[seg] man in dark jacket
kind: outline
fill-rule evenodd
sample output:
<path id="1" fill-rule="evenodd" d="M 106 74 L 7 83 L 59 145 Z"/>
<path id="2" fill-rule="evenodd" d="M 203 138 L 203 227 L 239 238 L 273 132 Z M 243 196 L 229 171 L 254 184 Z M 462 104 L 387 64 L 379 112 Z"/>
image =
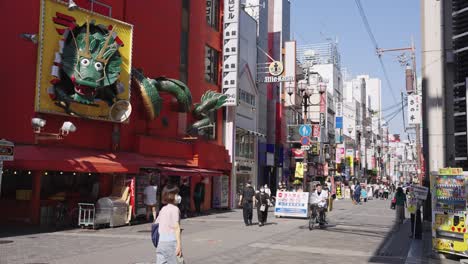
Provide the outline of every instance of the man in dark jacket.
<path id="1" fill-rule="evenodd" d="M 243 210 L 243 216 L 246 227 L 252 224 L 253 210 L 253 198 L 255 194 L 255 190 L 254 189 L 251 185 L 251 181 L 249 180 L 245 187 L 243 189 L 240 197 L 239 206 L 241 206 L 242 204 Z"/>

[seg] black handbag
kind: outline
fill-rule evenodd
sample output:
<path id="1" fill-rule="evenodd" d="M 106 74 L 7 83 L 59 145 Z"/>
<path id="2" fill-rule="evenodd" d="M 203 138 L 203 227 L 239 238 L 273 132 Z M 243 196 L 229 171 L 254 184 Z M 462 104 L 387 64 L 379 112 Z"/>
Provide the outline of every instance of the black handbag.
<path id="1" fill-rule="evenodd" d="M 157 248 L 159 241 L 159 235 L 160 237 L 159 230 L 159 223 L 153 223 L 151 227 L 151 236 L 152 242 L 155 248 Z"/>

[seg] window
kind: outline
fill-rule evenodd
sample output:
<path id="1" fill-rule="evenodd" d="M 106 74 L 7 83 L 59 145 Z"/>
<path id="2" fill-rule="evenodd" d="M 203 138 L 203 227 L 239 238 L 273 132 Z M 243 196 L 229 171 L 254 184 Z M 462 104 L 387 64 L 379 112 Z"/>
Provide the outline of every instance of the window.
<path id="1" fill-rule="evenodd" d="M 209 26 L 216 30 L 220 29 L 219 28 L 219 0 L 206 0 L 206 19 Z"/>
<path id="2" fill-rule="evenodd" d="M 179 66 L 180 80 L 185 83 L 189 82 L 188 81 L 188 59 L 189 27 L 189 23 L 190 25 L 189 18 L 190 18 L 189 14 L 190 8 L 189 4 L 190 0 L 182 0 L 182 12 L 181 35 L 180 58 L 180 68 Z"/>
<path id="3" fill-rule="evenodd" d="M 251 106 L 255 107 L 256 104 L 255 95 L 252 94 L 241 89 L 239 89 L 239 100 Z"/>
<path id="4" fill-rule="evenodd" d="M 208 46 L 205 46 L 205 80 L 211 83 L 216 84 L 218 83 L 218 66 L 219 52 Z"/>

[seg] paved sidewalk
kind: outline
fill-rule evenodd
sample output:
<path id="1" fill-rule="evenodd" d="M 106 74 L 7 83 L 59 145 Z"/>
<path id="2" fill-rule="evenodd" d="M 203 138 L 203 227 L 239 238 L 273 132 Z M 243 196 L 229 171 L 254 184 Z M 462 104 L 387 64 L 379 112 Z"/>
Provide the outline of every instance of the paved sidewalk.
<path id="1" fill-rule="evenodd" d="M 394 226 L 395 212 L 389 208 L 389 201 L 374 200 L 362 205 L 352 205 L 348 199 L 335 202 L 333 211 L 328 214 L 329 225 L 324 229 L 308 230 L 306 219 L 276 218 L 270 212 L 267 226 L 262 227 L 254 226 L 246 227 L 243 222 L 241 209 L 223 213 L 182 220 L 183 251 L 187 262 L 191 264 L 242 263 L 270 264 L 285 263 L 404 263 L 410 247 L 409 230 L 409 223 L 398 226 Z M 0 264 L 51 263 L 114 263 L 118 264 L 155 263 L 155 250 L 150 241 L 150 223 L 132 226 L 94 230 L 83 230 L 79 229 L 59 232 L 33 233 L 0 237 L 0 241 L 11 240 L 9 244 L 0 244 Z"/>

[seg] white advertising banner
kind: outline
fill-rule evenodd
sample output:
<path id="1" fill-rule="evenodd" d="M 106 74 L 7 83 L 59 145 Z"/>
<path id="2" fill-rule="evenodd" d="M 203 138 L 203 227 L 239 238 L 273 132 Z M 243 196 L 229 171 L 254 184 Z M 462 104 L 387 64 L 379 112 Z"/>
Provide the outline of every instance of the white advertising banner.
<path id="1" fill-rule="evenodd" d="M 224 39 L 223 49 L 222 82 L 222 92 L 228 96 L 225 106 L 237 106 L 238 100 L 237 96 L 238 84 L 237 85 L 238 77 L 239 51 L 239 24 L 240 0 L 225 0 L 224 3 L 223 40 Z"/>
<path id="2" fill-rule="evenodd" d="M 420 95 L 408 95 L 408 125 L 416 125 L 421 124 L 422 108 L 422 100 Z"/>
<path id="3" fill-rule="evenodd" d="M 309 192 L 288 192 L 278 191 L 277 194 L 275 208 L 275 216 L 303 217 L 305 218 L 308 217 L 308 210 Z"/>

